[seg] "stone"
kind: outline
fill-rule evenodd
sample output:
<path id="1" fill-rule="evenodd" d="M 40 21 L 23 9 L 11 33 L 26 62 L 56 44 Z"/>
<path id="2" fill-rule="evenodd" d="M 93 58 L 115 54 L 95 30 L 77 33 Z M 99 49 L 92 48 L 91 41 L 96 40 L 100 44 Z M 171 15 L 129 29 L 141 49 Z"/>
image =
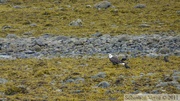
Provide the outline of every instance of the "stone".
<path id="1" fill-rule="evenodd" d="M 0 54 L 0 59 L 12 59 L 14 58 L 10 55 L 6 54 Z"/>
<path id="2" fill-rule="evenodd" d="M 8 82 L 8 80 L 3 78 L 0 78 L 0 84 L 4 84 Z"/>
<path id="3" fill-rule="evenodd" d="M 106 77 L 106 73 L 104 72 L 99 72 L 99 73 L 91 77 L 92 79 L 105 78 Z"/>
<path id="4" fill-rule="evenodd" d="M 180 76 L 172 76 L 173 80 L 176 81 L 180 81 Z"/>
<path id="5" fill-rule="evenodd" d="M 15 5 L 14 7 L 13 5 L 13 8 L 20 9 L 23 7 L 19 5 Z"/>
<path id="6" fill-rule="evenodd" d="M 78 78 L 75 78 L 75 83 L 81 83 L 85 82 L 85 79 L 80 77 L 76 77 Z"/>
<path id="7" fill-rule="evenodd" d="M 175 81 L 168 82 L 169 85 L 174 86 L 178 86 L 179 84 L 180 83 L 176 81 Z"/>
<path id="8" fill-rule="evenodd" d="M 6 37 L 6 38 L 11 39 L 11 38 L 16 39 L 17 38 L 16 34 L 8 34 Z"/>
<path id="9" fill-rule="evenodd" d="M 38 45 L 36 45 L 32 47 L 33 52 L 34 51 L 39 52 L 41 51 L 41 47 Z"/>
<path id="10" fill-rule="evenodd" d="M 174 55 L 179 56 L 180 56 L 180 50 L 175 50 L 174 53 Z"/>
<path id="11" fill-rule="evenodd" d="M 94 37 L 99 37 L 103 35 L 99 32 L 95 32 L 97 33 L 91 35 Z"/>
<path id="12" fill-rule="evenodd" d="M 166 47 L 162 48 L 160 48 L 159 51 L 159 53 L 164 54 L 168 54 L 170 51 L 170 49 Z"/>
<path id="13" fill-rule="evenodd" d="M 168 82 L 160 82 L 160 83 L 155 86 L 157 87 L 163 87 L 168 86 Z"/>
<path id="14" fill-rule="evenodd" d="M 35 23 L 31 23 L 30 26 L 33 27 L 37 27 L 37 24 Z"/>
<path id="15" fill-rule="evenodd" d="M 72 83 L 76 80 L 72 79 L 68 79 L 67 81 L 66 79 L 66 83 Z"/>
<path id="16" fill-rule="evenodd" d="M 2 25 L 2 30 L 4 30 L 12 28 L 10 25 L 4 25 L 3 27 Z"/>
<path id="17" fill-rule="evenodd" d="M 64 41 L 70 39 L 66 36 L 58 36 L 54 39 L 57 40 L 63 40 Z"/>
<path id="18" fill-rule="evenodd" d="M 80 19 L 76 19 L 78 20 L 75 20 L 71 22 L 70 22 L 69 26 L 80 26 L 78 27 L 82 26 L 82 20 Z"/>
<path id="19" fill-rule="evenodd" d="M 31 36 L 32 34 L 32 32 L 24 32 L 23 35 Z"/>
<path id="20" fill-rule="evenodd" d="M 98 86 L 99 87 L 106 88 L 110 86 L 110 85 L 107 81 L 103 81 L 99 83 Z"/>
<path id="21" fill-rule="evenodd" d="M 153 90 L 149 93 L 152 94 L 159 94 L 162 93 L 158 90 Z"/>
<path id="22" fill-rule="evenodd" d="M 8 1 L 6 0 L 0 0 L 0 3 L 6 3 Z"/>
<path id="23" fill-rule="evenodd" d="M 23 52 L 26 54 L 34 54 L 36 52 L 29 50 Z"/>
<path id="24" fill-rule="evenodd" d="M 175 12 L 178 13 L 176 14 L 180 15 L 180 10 L 179 10 Z"/>
<path id="25" fill-rule="evenodd" d="M 111 3 L 107 1 L 102 1 L 94 5 L 95 8 L 100 9 L 106 9 L 110 7 L 111 5 Z"/>
<path id="26" fill-rule="evenodd" d="M 174 71 L 172 75 L 173 76 L 180 76 L 180 71 Z"/>
<path id="27" fill-rule="evenodd" d="M 145 8 L 147 6 L 144 4 L 139 4 L 133 7 L 137 8 Z"/>

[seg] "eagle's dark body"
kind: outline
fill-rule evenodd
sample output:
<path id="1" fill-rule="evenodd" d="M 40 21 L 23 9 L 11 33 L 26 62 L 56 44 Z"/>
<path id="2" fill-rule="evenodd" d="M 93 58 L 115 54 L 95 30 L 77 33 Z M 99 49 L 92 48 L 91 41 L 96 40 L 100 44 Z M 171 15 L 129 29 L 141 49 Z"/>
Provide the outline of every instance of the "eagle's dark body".
<path id="1" fill-rule="evenodd" d="M 115 56 L 114 56 L 111 54 L 109 54 L 109 60 L 113 63 L 111 64 L 116 65 L 120 64 L 125 66 L 125 68 L 131 68 L 123 61 L 127 60 L 127 57 L 125 57 L 120 60 Z"/>
<path id="2" fill-rule="evenodd" d="M 124 62 L 121 61 L 116 57 L 109 58 L 110 62 L 111 61 L 113 65 L 116 65 Z"/>

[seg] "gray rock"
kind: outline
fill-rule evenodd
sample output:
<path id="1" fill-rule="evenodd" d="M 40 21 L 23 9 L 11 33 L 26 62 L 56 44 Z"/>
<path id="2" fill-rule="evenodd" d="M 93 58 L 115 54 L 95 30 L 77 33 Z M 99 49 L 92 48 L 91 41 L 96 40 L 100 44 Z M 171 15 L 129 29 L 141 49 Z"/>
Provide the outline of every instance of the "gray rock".
<path id="1" fill-rule="evenodd" d="M 180 90 L 180 85 L 178 85 L 177 88 L 177 90 Z"/>
<path id="2" fill-rule="evenodd" d="M 31 32 L 24 32 L 23 35 L 31 36 L 33 33 Z"/>
<path id="3" fill-rule="evenodd" d="M 3 27 L 2 25 L 2 30 L 10 29 L 12 27 L 8 25 L 4 25 Z"/>
<path id="4" fill-rule="evenodd" d="M 44 42 L 44 40 L 40 38 L 38 40 L 37 38 L 34 42 L 34 45 L 44 46 L 48 45 Z"/>
<path id="5" fill-rule="evenodd" d="M 97 33 L 91 35 L 94 37 L 99 37 L 103 35 L 99 32 L 95 32 Z"/>
<path id="6" fill-rule="evenodd" d="M 158 90 L 154 90 L 149 93 L 151 94 L 160 94 L 162 93 Z"/>
<path id="7" fill-rule="evenodd" d="M 37 24 L 35 23 L 31 23 L 30 26 L 33 27 L 37 27 Z"/>
<path id="8" fill-rule="evenodd" d="M 92 79 L 105 78 L 106 77 L 106 73 L 104 72 L 99 72 L 99 73 L 91 77 Z"/>
<path id="9" fill-rule="evenodd" d="M 23 52 L 26 54 L 34 54 L 36 52 L 29 50 Z"/>
<path id="10" fill-rule="evenodd" d="M 15 39 L 19 37 L 16 36 L 16 34 L 8 34 L 6 37 L 6 38 L 11 39 L 11 38 Z"/>
<path id="11" fill-rule="evenodd" d="M 67 81 L 66 79 L 66 83 L 72 83 L 76 80 L 72 79 L 68 79 Z"/>
<path id="12" fill-rule="evenodd" d="M 180 71 L 174 71 L 172 75 L 173 76 L 180 76 Z"/>
<path id="13" fill-rule="evenodd" d="M 99 83 L 98 86 L 99 87 L 106 88 L 110 86 L 110 85 L 107 81 L 103 81 Z"/>
<path id="14" fill-rule="evenodd" d="M 130 37 L 126 35 L 120 35 L 122 36 L 117 36 L 119 42 L 127 41 L 130 40 Z"/>
<path id="15" fill-rule="evenodd" d="M 8 80 L 3 78 L 0 78 L 0 84 L 4 84 L 8 82 Z"/>
<path id="16" fill-rule="evenodd" d="M 141 92 L 139 90 L 136 90 L 130 94 L 137 94 Z"/>
<path id="17" fill-rule="evenodd" d="M 173 80 L 176 81 L 180 81 L 180 76 L 172 76 Z"/>
<path id="18" fill-rule="evenodd" d="M 160 83 L 155 86 L 157 87 L 163 87 L 168 86 L 168 82 L 160 82 Z"/>
<path id="19" fill-rule="evenodd" d="M 110 7 L 111 5 L 111 3 L 107 1 L 102 1 L 94 5 L 95 8 L 100 9 L 106 9 Z"/>
<path id="20" fill-rule="evenodd" d="M 178 86 L 179 84 L 180 83 L 176 81 L 175 81 L 168 82 L 169 85 L 174 86 Z"/>
<path id="21" fill-rule="evenodd" d="M 69 39 L 69 37 L 65 36 L 58 36 L 54 39 L 57 40 L 63 40 L 64 41 Z"/>
<path id="22" fill-rule="evenodd" d="M 80 19 L 76 19 L 78 20 L 75 20 L 71 22 L 70 22 L 69 26 L 82 26 L 82 20 Z"/>
<path id="23" fill-rule="evenodd" d="M 81 38 L 78 40 L 79 39 L 74 40 L 74 44 L 77 45 L 83 45 L 87 40 L 87 38 Z"/>
<path id="24" fill-rule="evenodd" d="M 24 8 L 23 7 L 19 5 L 15 5 L 15 6 L 12 7 L 18 9 Z"/>
<path id="25" fill-rule="evenodd" d="M 6 3 L 8 1 L 6 0 L 0 0 L 0 3 Z"/>
<path id="26" fill-rule="evenodd" d="M 179 10 L 175 12 L 178 13 L 176 14 L 180 15 L 180 10 Z"/>
<path id="27" fill-rule="evenodd" d="M 180 56 L 180 50 L 175 50 L 174 53 L 174 55 L 179 56 Z"/>
<path id="28" fill-rule="evenodd" d="M 133 7 L 137 8 L 145 8 L 147 6 L 144 4 L 139 4 Z"/>
<path id="29" fill-rule="evenodd" d="M 10 55 L 6 54 L 2 54 L 2 56 L 0 53 L 0 59 L 12 59 L 14 58 Z"/>
<path id="30" fill-rule="evenodd" d="M 34 51 L 39 52 L 41 51 L 41 47 L 38 45 L 36 45 L 32 47 L 33 52 Z"/>
<path id="31" fill-rule="evenodd" d="M 170 51 L 170 49 L 166 47 L 164 48 L 159 49 L 159 53 L 164 54 L 168 54 Z"/>
<path id="32" fill-rule="evenodd" d="M 78 78 L 75 78 L 75 83 L 80 83 L 85 82 L 85 79 L 80 77 L 76 77 Z"/>

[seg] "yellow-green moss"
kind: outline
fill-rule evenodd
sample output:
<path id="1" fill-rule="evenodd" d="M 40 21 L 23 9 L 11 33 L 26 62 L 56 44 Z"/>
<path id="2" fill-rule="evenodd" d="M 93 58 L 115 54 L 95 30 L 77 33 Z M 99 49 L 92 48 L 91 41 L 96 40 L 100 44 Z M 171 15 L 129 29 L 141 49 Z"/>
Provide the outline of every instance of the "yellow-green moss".
<path id="1" fill-rule="evenodd" d="M 159 1 L 150 0 L 146 1 L 142 0 L 125 0 L 121 1 L 115 0 L 111 0 L 111 2 L 115 7 L 111 7 L 105 10 L 98 10 L 93 8 L 94 4 L 103 0 L 95 0 L 97 1 L 89 0 L 88 1 L 82 0 L 75 0 L 55 2 L 54 0 L 42 1 L 36 0 L 34 1 L 14 0 L 0 5 L 0 28 L 6 25 L 12 26 L 11 27 L 0 31 L 0 37 L 5 37 L 9 33 L 14 33 L 18 35 L 22 36 L 24 32 L 31 32 L 34 34 L 31 36 L 38 36 L 43 34 L 48 33 L 59 35 L 78 36 L 82 37 L 85 36 L 89 36 L 97 31 L 101 32 L 104 34 L 109 34 L 113 35 L 122 34 L 148 34 L 166 32 L 173 30 L 179 34 L 179 29 L 180 25 L 179 20 L 179 16 L 177 12 L 180 8 L 179 6 L 180 4 L 177 0 L 157 0 Z M 77 27 L 69 26 L 69 23 L 74 20 L 80 18 L 83 22 L 83 27 Z M 147 8 L 139 9 L 133 7 L 138 4 L 145 4 Z M 139 27 L 139 24 L 147 23 L 151 27 L 145 28 Z M 13 5 L 19 5 L 23 8 L 14 8 Z M 33 27 L 29 25 L 36 22 L 37 26 Z M 91 8 L 87 8 L 86 5 L 91 5 Z"/>
<path id="2" fill-rule="evenodd" d="M 175 56 L 170 57 L 171 62 L 164 62 L 162 57 L 156 58 L 143 57 L 133 58 L 130 59 L 129 62 L 130 69 L 127 69 L 122 66 L 113 66 L 107 58 L 99 58 L 95 57 L 87 58 L 65 58 L 43 59 L 27 59 L 5 60 L 0 60 L 1 65 L 0 66 L 0 70 L 1 78 L 5 78 L 9 81 L 7 83 L 0 87 L 1 92 L 6 92 L 5 97 L 9 99 L 32 100 L 37 100 L 50 99 L 48 100 L 57 99 L 61 99 L 76 101 L 85 99 L 89 101 L 100 99 L 98 100 L 107 100 L 111 98 L 115 98 L 123 101 L 123 93 L 127 94 L 132 92 L 136 89 L 142 92 L 150 91 L 155 88 L 152 86 L 148 87 L 147 84 L 153 85 L 157 84 L 158 80 L 162 80 L 164 75 L 170 75 L 173 73 L 173 69 L 179 71 L 180 62 L 180 58 Z M 81 82 L 77 84 L 75 83 L 67 83 L 63 84 L 66 80 L 70 78 L 74 79 L 77 77 L 81 77 L 85 79 L 85 82 Z M 97 88 L 96 85 L 102 81 L 107 81 L 110 83 L 110 87 L 106 88 Z M 105 72 L 106 74 L 105 78 L 96 79 L 92 79 L 91 76 L 95 75 L 99 72 Z M 165 87 L 166 93 L 177 93 L 178 91 L 173 87 Z M 119 78 L 119 76 L 124 76 L 122 81 L 120 81 L 121 83 L 116 82 Z M 145 76 L 137 78 L 143 72 Z M 81 90 L 81 93 L 73 93 L 77 90 Z M 145 75 L 148 73 L 155 73 L 150 76 Z M 19 85 L 22 85 L 26 88 L 19 88 Z M 60 88 L 62 92 L 57 91 Z M 133 84 L 132 81 L 136 81 Z M 134 76 L 134 78 L 131 77 Z"/>

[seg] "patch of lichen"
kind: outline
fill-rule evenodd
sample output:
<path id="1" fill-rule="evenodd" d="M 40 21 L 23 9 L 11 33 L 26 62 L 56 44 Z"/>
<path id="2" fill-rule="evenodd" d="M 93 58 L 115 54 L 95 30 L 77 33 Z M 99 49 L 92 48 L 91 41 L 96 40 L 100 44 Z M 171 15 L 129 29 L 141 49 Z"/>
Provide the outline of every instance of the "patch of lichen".
<path id="1" fill-rule="evenodd" d="M 111 7 L 105 10 L 104 9 L 100 10 L 93 8 L 94 4 L 102 0 L 95 0 L 97 1 L 90 0 L 86 1 L 82 0 L 57 1 L 51 0 L 46 1 L 42 0 L 41 1 L 37 0 L 30 1 L 20 0 L 14 0 L 0 5 L 0 28 L 2 28 L 1 32 L 0 37 L 5 37 L 9 33 L 13 33 L 23 37 L 23 33 L 27 32 L 31 32 L 33 36 L 38 36 L 47 33 L 59 35 L 76 36 L 85 37 L 89 36 L 97 31 L 102 32 L 102 34 L 108 34 L 112 35 L 123 34 L 148 34 L 165 32 L 174 31 L 179 34 L 179 15 L 177 12 L 179 9 L 180 2 L 176 0 L 161 0 L 155 1 L 150 0 L 146 1 L 142 0 L 125 0 L 121 1 L 115 0 L 111 0 L 111 2 L 114 7 Z M 78 18 L 82 20 L 83 24 L 82 27 L 77 27 L 69 26 L 69 23 L 74 20 L 78 19 Z M 145 4 L 146 8 L 141 9 L 133 7 L 138 4 Z M 138 26 L 142 24 L 147 24 L 151 26 L 143 28 Z M 11 26 L 11 28 L 7 28 L 3 29 L 5 25 Z M 86 5 L 91 5 L 91 8 L 86 7 Z M 13 8 L 18 5 L 21 8 Z M 36 26 L 32 26 L 29 24 L 34 24 L 35 22 Z"/>
<path id="2" fill-rule="evenodd" d="M 5 60 L 0 60 L 0 70 L 1 78 L 5 78 L 9 81 L 5 84 L 1 84 L 0 88 L 1 92 L 5 92 L 5 97 L 11 100 L 42 100 L 46 99 L 53 100 L 71 100 L 76 101 L 85 99 L 90 101 L 95 100 L 105 100 L 114 99 L 123 100 L 123 95 L 131 93 L 137 90 L 141 92 L 149 92 L 155 89 L 164 90 L 163 94 L 164 93 L 177 93 L 178 91 L 174 86 L 170 86 L 162 88 L 156 88 L 157 83 L 158 85 L 159 80 L 163 80 L 165 75 L 171 75 L 174 70 L 179 71 L 180 62 L 180 58 L 176 56 L 169 56 L 170 62 L 164 62 L 162 57 L 156 58 L 144 57 L 130 58 L 128 61 L 128 65 L 132 68 L 127 69 L 122 66 L 113 66 L 107 58 L 100 58 L 94 57 L 84 58 L 80 57 L 72 58 L 65 58 L 43 59 L 27 59 Z M 106 88 L 97 87 L 97 84 L 102 81 L 106 81 L 110 83 L 110 87 Z M 91 77 L 95 75 L 99 72 L 106 72 L 106 78 L 100 78 L 94 79 Z M 69 83 L 65 81 L 69 79 L 75 79 L 79 77 L 84 78 L 84 81 L 77 83 L 73 82 Z M 146 75 L 149 73 L 154 73 L 151 75 Z"/>

